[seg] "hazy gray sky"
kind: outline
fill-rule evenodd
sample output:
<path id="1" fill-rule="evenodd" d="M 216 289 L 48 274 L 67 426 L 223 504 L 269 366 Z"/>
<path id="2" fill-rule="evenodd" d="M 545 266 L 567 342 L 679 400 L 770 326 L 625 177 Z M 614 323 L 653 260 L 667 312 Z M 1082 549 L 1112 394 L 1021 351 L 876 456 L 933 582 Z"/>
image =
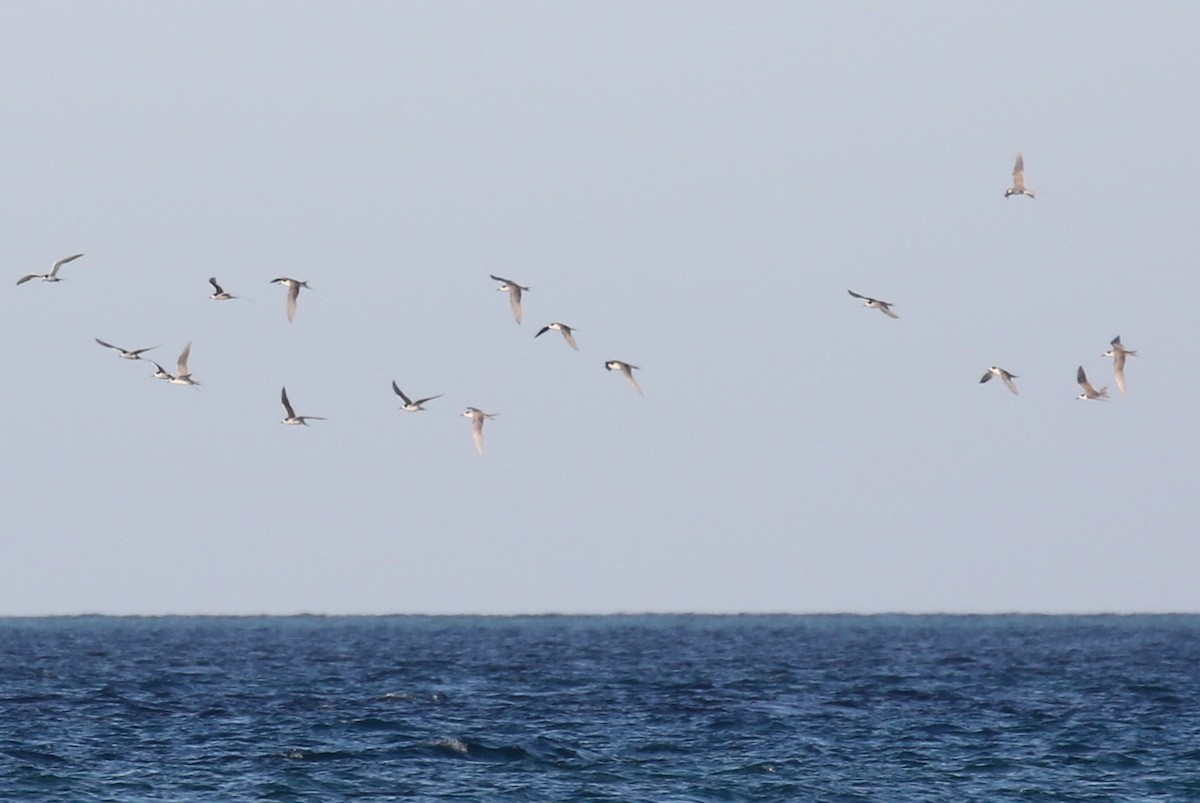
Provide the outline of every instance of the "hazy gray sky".
<path id="1" fill-rule="evenodd" d="M 0 371 L 5 379 L 0 614 L 75 613 L 794 611 L 1200 611 L 1196 328 L 1200 6 L 1190 3 L 278 3 L 45 3 L 0 6 L 0 139 L 4 144 Z M 162 344 L 151 356 L 169 367 L 187 341 L 199 390 L 154 381 L 150 364 L 120 360 L 93 337 L 131 348 Z M 1134 350 L 1122 395 L 1102 354 L 1117 333 Z M 520 327 L 489 272 L 532 286 Z M 1018 148 L 1037 199 L 1003 198 Z M 1075 401 L 1078 364 L 1115 397 L 1107 403 Z M 466 405 L 501 414 L 485 426 L 486 456 L 474 452 Z M 282 426 L 281 385 L 300 412 L 329 417 L 308 428 Z M 446 393 L 420 414 L 401 413 L 390 381 L 416 396 Z M 614 357 L 640 366 L 644 399 L 602 364 Z M 309 280 L 290 325 L 277 275 Z M 13 282 L 77 251 L 58 284 Z M 1019 398 L 978 377 L 993 363 L 1018 374 Z M 553 320 L 576 326 L 580 352 L 536 330 Z M 894 302 L 899 321 L 862 307 L 847 288 Z M 209 302 L 209 275 L 246 300 Z"/>

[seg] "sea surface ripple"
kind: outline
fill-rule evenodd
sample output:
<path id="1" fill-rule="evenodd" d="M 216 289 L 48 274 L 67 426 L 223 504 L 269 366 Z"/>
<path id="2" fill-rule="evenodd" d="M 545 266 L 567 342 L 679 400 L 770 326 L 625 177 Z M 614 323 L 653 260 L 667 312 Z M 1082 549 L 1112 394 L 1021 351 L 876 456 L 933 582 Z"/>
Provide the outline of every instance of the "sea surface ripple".
<path id="1" fill-rule="evenodd" d="M 362 800 L 727 802 L 732 801 L 1200 801 L 1200 616 L 726 616 L 650 615 L 597 617 L 0 618 L 0 801 L 327 801 Z"/>

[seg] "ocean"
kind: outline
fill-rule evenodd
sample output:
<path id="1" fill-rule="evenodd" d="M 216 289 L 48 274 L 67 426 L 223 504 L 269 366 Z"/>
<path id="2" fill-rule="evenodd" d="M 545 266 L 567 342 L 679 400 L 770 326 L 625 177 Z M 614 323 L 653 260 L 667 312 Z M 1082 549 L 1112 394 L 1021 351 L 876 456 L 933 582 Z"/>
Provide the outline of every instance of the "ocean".
<path id="1" fill-rule="evenodd" d="M 740 616 L 646 615 L 642 616 L 427 617 L 67 618 L 0 619 L 0 801 L 644 801 L 648 803 L 758 801 L 1200 801 L 1200 616 Z"/>

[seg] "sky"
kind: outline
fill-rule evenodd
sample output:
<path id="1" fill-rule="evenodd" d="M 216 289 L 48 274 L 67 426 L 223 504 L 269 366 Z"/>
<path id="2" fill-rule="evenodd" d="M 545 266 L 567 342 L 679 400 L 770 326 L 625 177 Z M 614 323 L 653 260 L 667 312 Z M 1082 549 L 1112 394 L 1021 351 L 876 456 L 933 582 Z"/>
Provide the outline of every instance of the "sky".
<path id="1" fill-rule="evenodd" d="M 1200 612 L 1200 487 L 1196 327 L 1200 98 L 1198 4 L 657 2 L 13 3 L 0 6 L 0 175 L 4 415 L 0 420 L 0 615 L 81 614 L 795 612 Z M 197 389 L 154 380 L 150 363 L 121 360 L 93 338 L 147 353 L 170 370 L 188 341 Z M 1132 350 L 1122 394 L 1103 355 L 1116 334 Z M 491 273 L 529 285 L 519 326 Z M 1037 200 L 1004 197 L 1018 149 Z M 308 280 L 291 324 L 276 276 Z M 56 284 L 14 281 L 80 251 Z M 309 427 L 282 426 L 281 386 L 300 413 L 327 417 Z M 473 449 L 467 405 L 489 411 L 483 457 Z M 411 396 L 445 395 L 414 415 L 400 411 L 392 380 Z M 978 378 L 993 364 L 1017 374 L 1020 396 Z M 575 326 L 580 351 L 536 331 L 553 320 Z M 637 365 L 644 398 L 603 364 L 613 358 Z M 1111 400 L 1076 401 L 1078 365 Z M 850 297 L 848 289 L 892 302 L 896 321 Z M 211 275 L 240 299 L 209 301 Z"/>

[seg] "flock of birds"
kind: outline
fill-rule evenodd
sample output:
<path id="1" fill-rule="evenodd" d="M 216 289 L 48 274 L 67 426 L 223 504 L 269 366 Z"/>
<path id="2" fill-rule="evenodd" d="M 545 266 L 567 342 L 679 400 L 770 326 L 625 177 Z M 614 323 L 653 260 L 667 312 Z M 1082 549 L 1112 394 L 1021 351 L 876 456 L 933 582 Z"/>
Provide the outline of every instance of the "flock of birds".
<path id="1" fill-rule="evenodd" d="M 128 360 L 147 360 L 156 367 L 153 377 L 174 384 L 198 387 L 202 384 L 193 377 L 188 364 L 192 343 L 188 342 L 177 359 L 174 373 L 169 372 L 160 364 L 142 356 L 158 346 L 134 349 L 126 349 L 95 337 L 96 343 L 117 353 L 120 358 Z M 310 289 L 307 282 L 288 277 L 279 277 L 269 282 L 286 287 L 286 314 L 289 322 L 294 321 L 300 289 Z M 531 289 L 514 281 L 493 275 L 492 279 L 500 283 L 499 290 L 509 294 L 513 315 L 518 325 L 522 322 L 522 293 Z M 471 420 L 474 445 L 479 454 L 483 454 L 483 425 L 485 420 L 493 419 L 499 414 L 485 412 L 477 407 L 467 407 L 463 415 Z M 297 414 L 288 396 L 286 386 L 281 389 L 281 402 L 286 414 L 280 423 L 307 426 L 310 420 L 326 420 L 323 416 Z M 65 257 L 55 262 L 47 274 L 29 273 L 18 279 L 17 286 L 36 278 L 49 283 L 61 282 L 58 274 L 61 267 L 85 255 L 81 253 Z M 421 412 L 425 403 L 441 398 L 443 393 L 414 400 L 405 394 L 393 379 L 391 384 L 393 392 L 404 402 L 400 409 L 406 412 Z M 605 369 L 620 372 L 639 394 L 645 395 L 632 372 L 639 367 L 620 360 L 606 360 Z M 555 321 L 544 326 L 534 335 L 535 339 L 548 331 L 558 331 L 573 350 L 580 351 L 571 326 Z M 208 280 L 214 291 L 208 298 L 215 301 L 225 301 L 239 298 L 223 288 L 213 276 Z"/>
<path id="2" fill-rule="evenodd" d="M 174 373 L 169 372 L 155 361 L 149 360 L 156 368 L 153 377 L 174 384 L 198 387 L 201 383 L 192 376 L 188 363 L 192 345 L 190 341 L 178 356 Z M 1124 367 L 1128 356 L 1137 356 L 1137 351 L 1125 348 L 1119 335 L 1110 341 L 1110 348 L 1103 356 L 1112 358 L 1114 375 L 1119 389 L 1125 391 Z M 499 285 L 498 291 L 508 293 L 513 316 L 519 326 L 522 321 L 522 295 L 531 289 L 510 279 L 489 274 Z M 294 321 L 300 289 L 309 289 L 307 282 L 288 277 L 279 277 L 270 282 L 287 288 L 286 313 L 289 322 Z M 470 419 L 475 449 L 483 455 L 483 423 L 498 416 L 475 407 L 468 407 L 462 415 Z M 1012 186 L 1006 190 L 1005 197 L 1019 195 L 1034 199 L 1036 194 L 1025 185 L 1023 155 L 1018 151 L 1014 165 Z M 80 258 L 84 254 L 73 254 L 55 262 L 48 273 L 29 273 L 18 279 L 17 286 L 36 278 L 51 283 L 62 281 L 58 275 L 62 267 Z M 323 416 L 297 414 L 284 386 L 281 391 L 281 402 L 286 414 L 281 423 L 307 426 L 310 420 L 325 420 Z M 1078 400 L 1108 400 L 1107 386 L 1095 389 L 1088 379 L 1081 364 L 1075 377 L 1082 390 Z M 619 372 L 639 394 L 645 395 L 633 373 L 639 367 L 621 360 L 608 360 L 604 363 L 606 370 Z M 405 394 L 393 379 L 392 390 L 404 402 L 400 409 L 406 412 L 421 412 L 426 403 L 441 398 L 443 394 L 414 399 Z M 984 384 L 997 376 L 1015 396 L 1019 393 L 1015 380 L 1017 375 L 1002 367 L 990 366 L 979 381 Z M 537 331 L 535 338 L 550 331 L 558 332 L 572 349 L 579 351 L 572 326 L 556 321 L 547 324 Z M 866 307 L 877 310 L 894 320 L 899 318 L 889 302 L 849 290 L 850 296 L 863 301 Z M 146 359 L 141 355 L 157 347 L 126 349 L 96 338 L 99 345 L 117 352 L 119 357 L 129 360 Z M 220 285 L 214 276 L 208 280 L 213 289 L 210 300 L 225 301 L 238 298 Z"/>
<path id="3" fill-rule="evenodd" d="M 1110 349 L 1101 356 L 1113 358 L 1113 371 L 1117 385 L 1121 392 L 1125 392 L 1125 379 L 1124 370 L 1127 357 L 1138 355 L 1137 351 L 1124 348 L 1119 334 L 1110 341 Z M 1016 155 L 1013 171 L 1013 185 L 1005 191 L 1005 198 L 1018 195 L 1035 198 L 1035 193 L 1026 186 L 1024 176 L 1024 163 L 1023 156 L 1019 151 Z M 1084 368 L 1081 364 L 1077 369 L 1076 380 L 1083 391 L 1076 400 L 1093 400 L 1104 401 L 1108 400 L 1107 386 L 1096 389 L 1087 378 Z M 1014 381 L 1018 376 L 1005 369 L 991 365 L 979 381 L 984 384 L 994 377 L 999 377 L 1013 395 L 1018 395 L 1019 391 Z M 891 303 L 849 290 L 850 296 L 864 301 L 866 307 L 876 309 L 891 318 L 898 319 L 898 315 L 891 310 Z"/>

